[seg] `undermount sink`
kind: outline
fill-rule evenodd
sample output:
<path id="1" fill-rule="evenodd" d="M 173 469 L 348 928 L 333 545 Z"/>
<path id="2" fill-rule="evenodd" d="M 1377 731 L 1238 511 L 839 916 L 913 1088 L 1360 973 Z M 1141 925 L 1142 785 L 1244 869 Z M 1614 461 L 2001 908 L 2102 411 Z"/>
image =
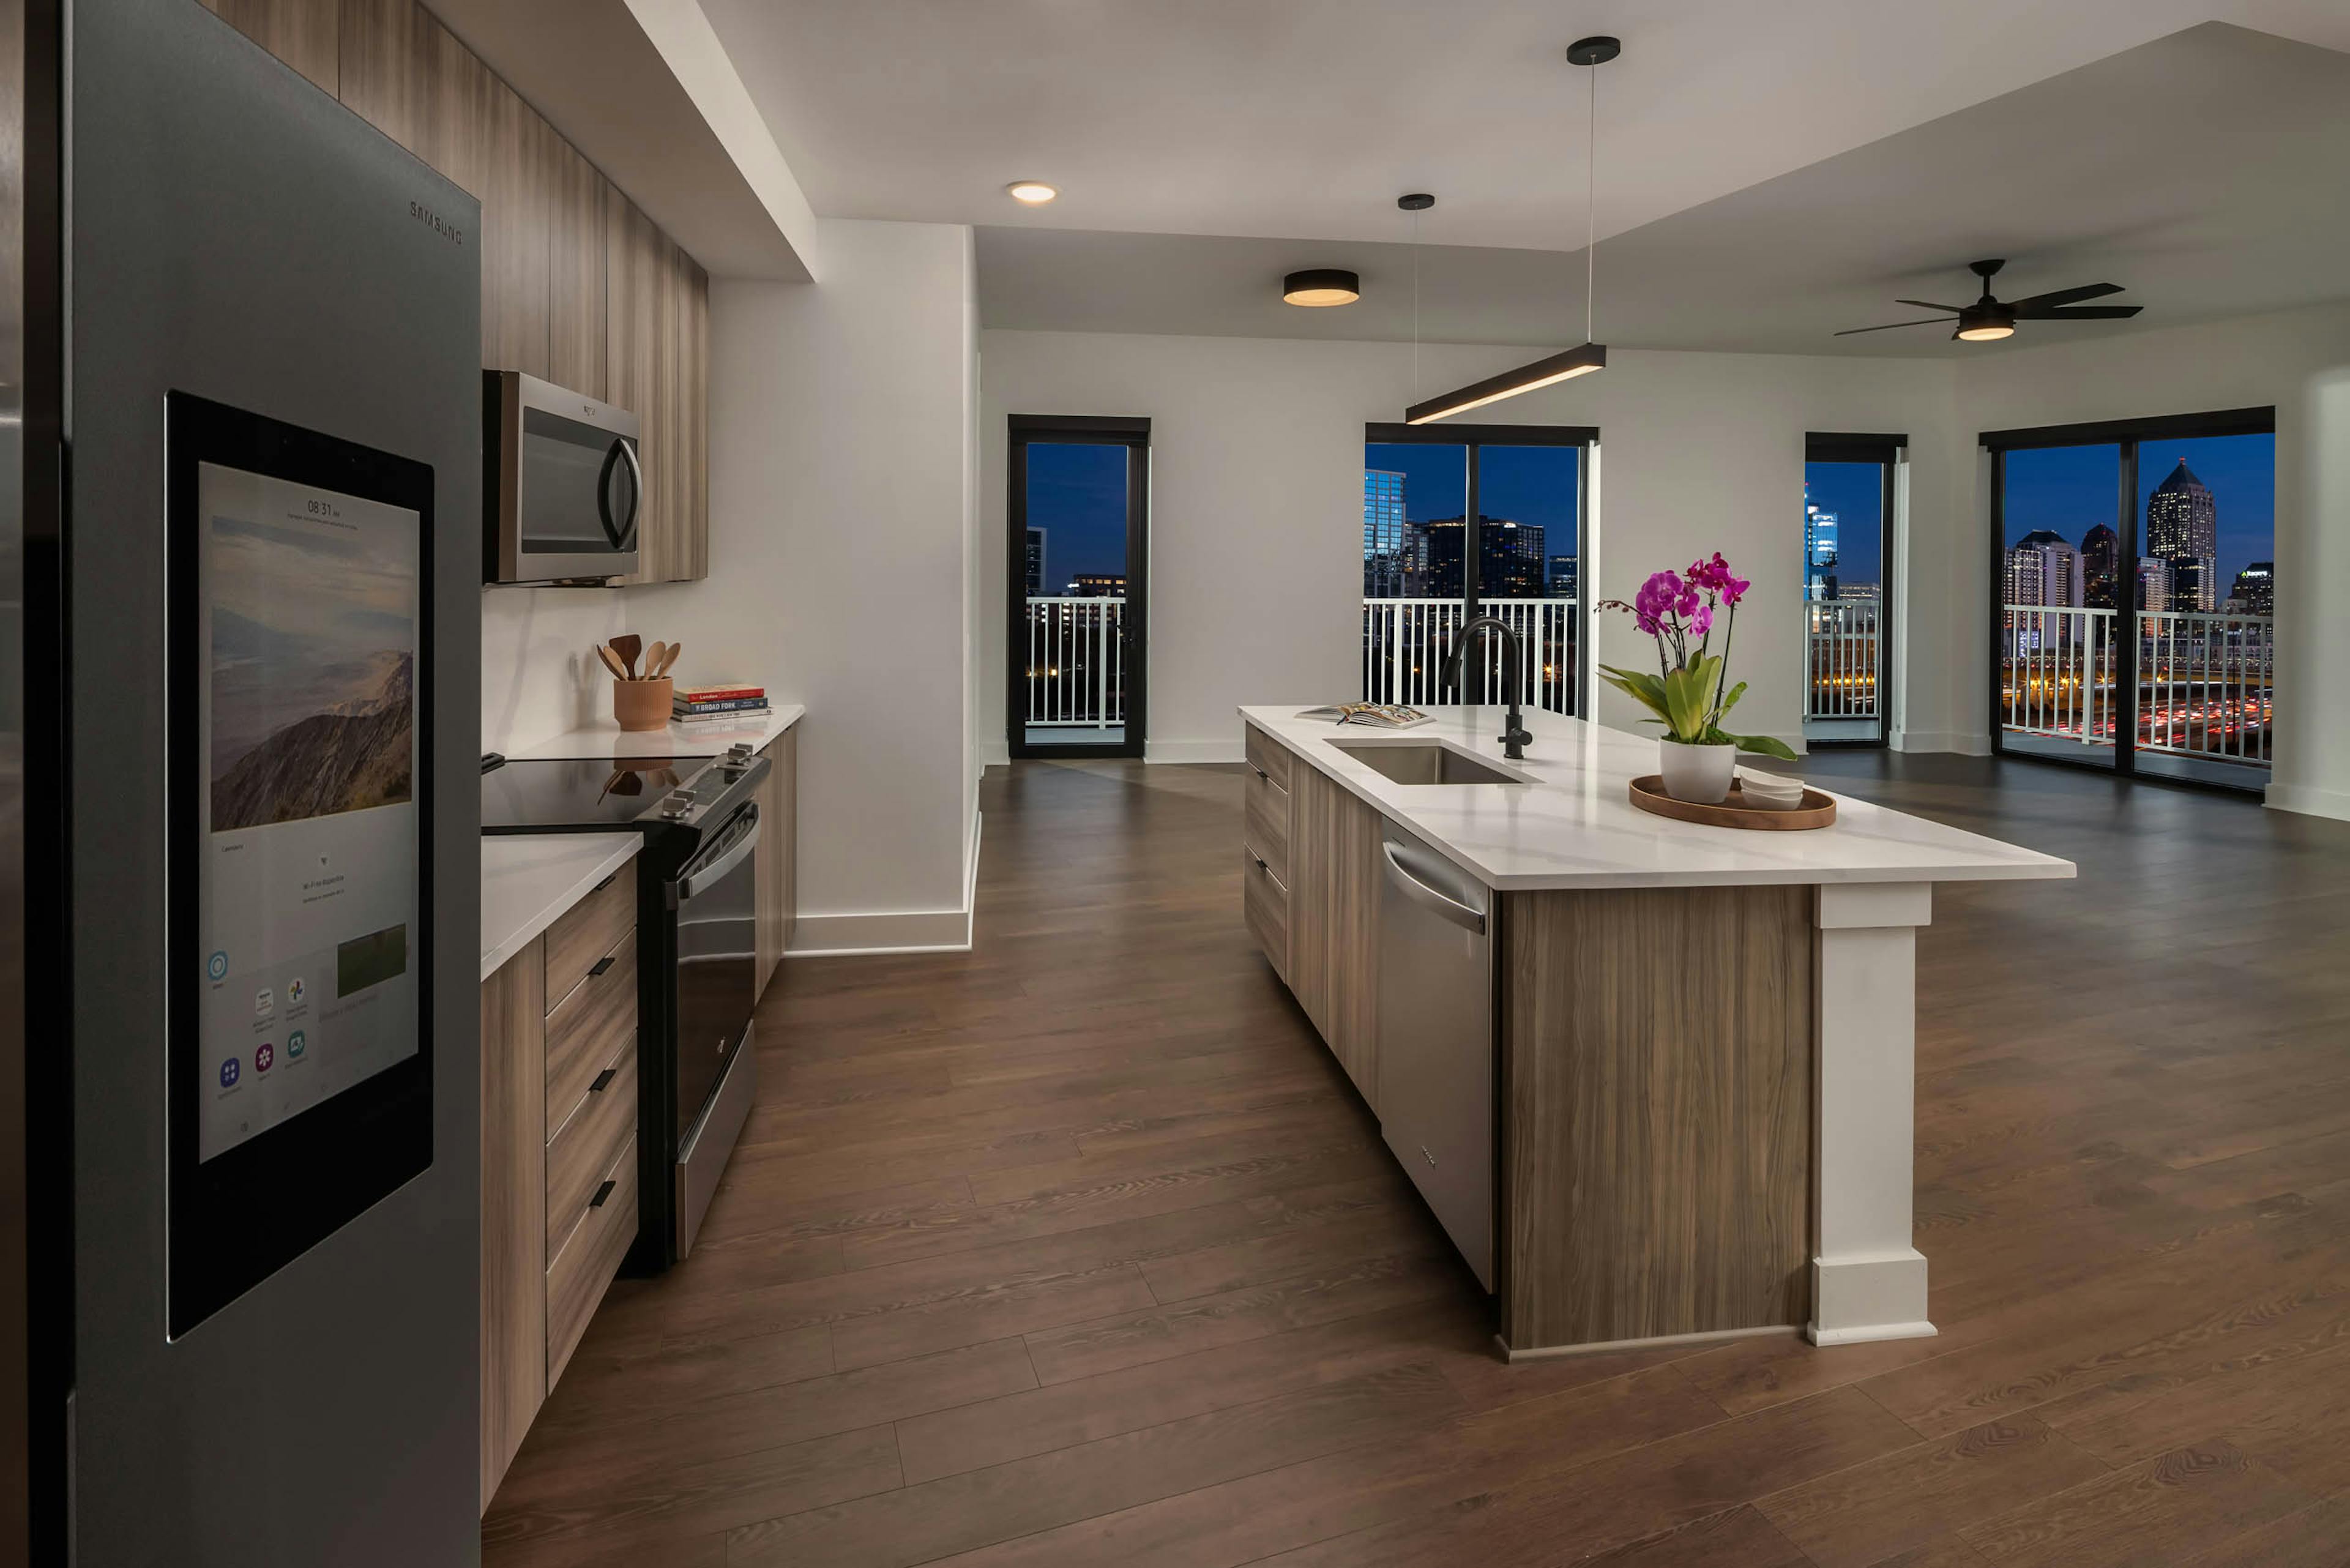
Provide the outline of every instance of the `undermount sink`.
<path id="1" fill-rule="evenodd" d="M 1435 743 L 1344 742 L 1335 741 L 1328 743 L 1399 784 L 1413 785 L 1490 784 L 1522 784 L 1527 781 L 1518 775 L 1491 765 L 1465 753 Z"/>

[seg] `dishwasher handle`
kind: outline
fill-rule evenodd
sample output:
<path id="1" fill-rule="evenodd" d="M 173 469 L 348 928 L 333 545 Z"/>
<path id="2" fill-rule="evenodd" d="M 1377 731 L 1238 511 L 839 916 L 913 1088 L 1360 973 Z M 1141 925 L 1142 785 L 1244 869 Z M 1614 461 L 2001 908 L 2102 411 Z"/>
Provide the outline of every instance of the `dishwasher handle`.
<path id="1" fill-rule="evenodd" d="M 1486 913 L 1447 895 L 1417 877 L 1398 856 L 1394 843 L 1383 841 L 1381 847 L 1388 877 L 1407 897 L 1454 924 L 1481 937 L 1487 933 Z"/>

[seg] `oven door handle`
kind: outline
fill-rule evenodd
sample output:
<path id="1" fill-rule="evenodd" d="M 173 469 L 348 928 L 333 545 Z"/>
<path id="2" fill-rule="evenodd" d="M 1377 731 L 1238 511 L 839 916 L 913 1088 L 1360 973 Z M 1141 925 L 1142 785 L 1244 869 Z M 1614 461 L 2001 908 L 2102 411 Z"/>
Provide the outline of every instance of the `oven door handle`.
<path id="1" fill-rule="evenodd" d="M 754 853 L 762 832 L 756 803 L 746 803 L 734 821 L 747 821 L 749 827 L 706 864 L 691 867 L 675 886 L 677 900 L 681 904 L 715 886 Z"/>

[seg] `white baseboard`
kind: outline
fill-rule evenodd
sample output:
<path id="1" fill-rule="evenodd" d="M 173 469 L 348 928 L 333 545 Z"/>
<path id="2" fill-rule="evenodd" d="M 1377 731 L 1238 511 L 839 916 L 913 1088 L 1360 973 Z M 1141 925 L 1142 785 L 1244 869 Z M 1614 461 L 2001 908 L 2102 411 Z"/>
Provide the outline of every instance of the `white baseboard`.
<path id="1" fill-rule="evenodd" d="M 1002 739 L 983 740 L 980 746 L 981 763 L 983 767 L 1009 764 L 1008 741 Z"/>
<path id="2" fill-rule="evenodd" d="M 1145 762 L 1149 763 L 1237 763 L 1245 760 L 1243 739 L 1237 734 L 1228 739 L 1176 741 L 1146 740 Z"/>
<path id="3" fill-rule="evenodd" d="M 2295 784 L 2272 783 L 2264 789 L 2263 804 L 2271 808 L 2338 820 L 2350 821 L 2350 793 Z"/>
<path id="4" fill-rule="evenodd" d="M 962 907 L 959 909 L 858 912 L 827 915 L 800 914 L 795 919 L 793 941 L 785 956 L 850 956 L 972 950 L 974 940 L 976 880 L 980 860 L 983 814 L 974 812 L 964 880 Z"/>
<path id="5" fill-rule="evenodd" d="M 1906 730 L 1896 732 L 1891 738 L 1892 749 L 1906 753 L 1939 753 L 1977 756 L 1991 755 L 1991 745 L 1989 734 L 1945 731 Z"/>

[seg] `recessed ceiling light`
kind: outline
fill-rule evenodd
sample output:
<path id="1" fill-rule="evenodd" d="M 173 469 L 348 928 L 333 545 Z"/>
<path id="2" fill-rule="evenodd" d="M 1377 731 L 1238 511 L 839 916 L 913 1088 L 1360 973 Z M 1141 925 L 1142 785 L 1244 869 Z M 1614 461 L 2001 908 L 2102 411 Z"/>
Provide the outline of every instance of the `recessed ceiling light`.
<path id="1" fill-rule="evenodd" d="M 1005 189 L 1007 194 L 1024 204 L 1040 205 L 1055 200 L 1059 192 L 1055 187 L 1040 182 L 1020 181 L 1009 184 Z"/>
<path id="2" fill-rule="evenodd" d="M 1284 302 L 1295 306 L 1323 307 L 1347 305 L 1360 297 L 1359 276 L 1355 272 L 1339 269 L 1323 268 L 1304 270 L 1287 275 L 1284 279 Z"/>

